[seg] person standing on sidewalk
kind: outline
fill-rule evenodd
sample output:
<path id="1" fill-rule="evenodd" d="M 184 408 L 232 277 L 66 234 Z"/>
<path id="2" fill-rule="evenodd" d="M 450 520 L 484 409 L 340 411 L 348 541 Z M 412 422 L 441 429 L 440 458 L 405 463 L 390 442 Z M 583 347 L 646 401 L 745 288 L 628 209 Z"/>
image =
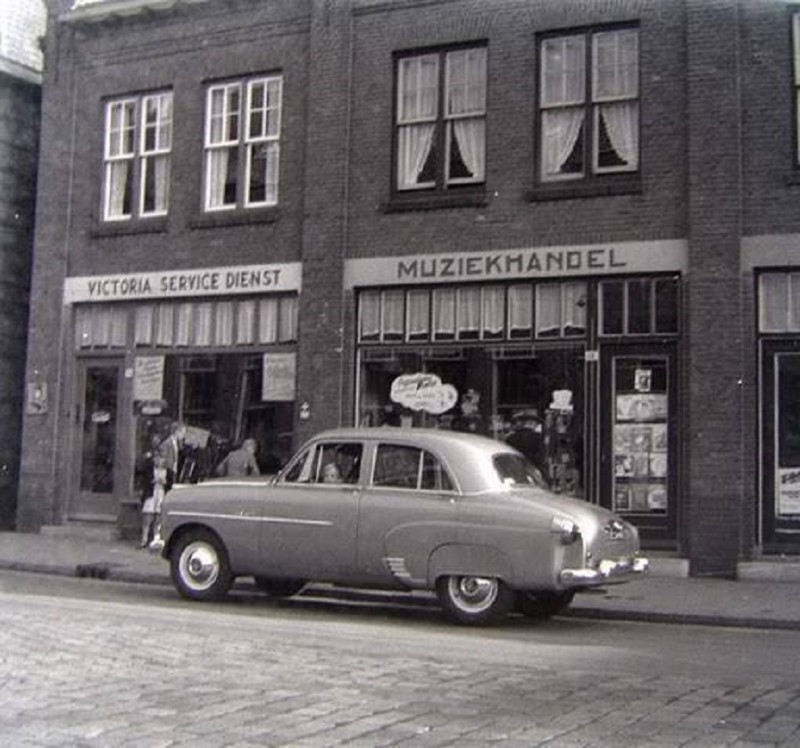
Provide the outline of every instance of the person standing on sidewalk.
<path id="1" fill-rule="evenodd" d="M 165 492 L 169 491 L 178 478 L 180 468 L 181 452 L 186 432 L 185 426 L 179 422 L 172 422 L 169 435 L 161 443 L 158 450 L 158 456 L 163 459 L 163 465 L 166 470 L 166 475 Z"/>
<path id="2" fill-rule="evenodd" d="M 255 454 L 257 450 L 257 442 L 253 439 L 246 439 L 240 448 L 228 454 L 216 469 L 217 476 L 236 477 L 242 477 L 252 475 L 260 475 L 260 470 L 257 462 L 255 458 Z"/>

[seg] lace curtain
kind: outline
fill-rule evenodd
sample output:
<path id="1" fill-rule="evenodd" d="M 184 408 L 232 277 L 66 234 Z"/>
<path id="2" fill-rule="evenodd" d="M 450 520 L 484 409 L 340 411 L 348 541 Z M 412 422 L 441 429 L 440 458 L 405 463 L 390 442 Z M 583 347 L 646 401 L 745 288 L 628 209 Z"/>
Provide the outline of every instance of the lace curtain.
<path id="1" fill-rule="evenodd" d="M 448 53 L 447 58 L 447 113 L 450 118 L 455 118 L 453 132 L 466 168 L 470 172 L 472 180 L 483 180 L 485 171 L 485 118 L 486 78 L 486 48 L 476 48 Z"/>
<path id="2" fill-rule="evenodd" d="M 438 112 L 437 101 L 439 68 L 438 55 L 425 55 L 401 60 L 398 69 L 399 80 L 398 91 L 398 189 L 404 189 L 421 186 L 420 176 L 432 148 L 436 120 Z"/>

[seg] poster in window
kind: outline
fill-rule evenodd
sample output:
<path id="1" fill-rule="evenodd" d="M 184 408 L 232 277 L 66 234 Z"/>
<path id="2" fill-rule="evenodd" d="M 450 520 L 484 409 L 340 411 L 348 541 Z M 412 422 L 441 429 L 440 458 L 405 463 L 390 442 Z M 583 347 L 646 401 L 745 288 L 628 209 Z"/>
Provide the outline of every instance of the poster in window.
<path id="1" fill-rule="evenodd" d="M 165 356 L 136 356 L 134 366 L 133 397 L 134 401 L 159 401 L 163 396 L 163 389 Z"/>
<path id="2" fill-rule="evenodd" d="M 262 401 L 278 401 L 283 402 L 294 401 L 295 397 L 296 369 L 296 353 L 265 353 L 263 359 Z"/>
<path id="3" fill-rule="evenodd" d="M 625 512 L 629 511 L 631 507 L 630 498 L 630 487 L 625 484 L 617 485 L 615 489 L 614 504 L 614 510 L 620 512 Z"/>
<path id="4" fill-rule="evenodd" d="M 650 484 L 647 489 L 647 501 L 648 509 L 652 511 L 665 511 L 667 507 L 667 496 L 666 489 L 663 485 L 657 484 Z"/>
<path id="5" fill-rule="evenodd" d="M 800 468 L 782 468 L 778 470 L 778 478 L 777 482 L 778 488 L 778 509 L 777 514 L 782 516 L 791 515 L 800 515 Z"/>
<path id="6" fill-rule="evenodd" d="M 667 394 L 627 394 L 616 396 L 616 421 L 621 422 L 632 422 L 665 421 L 667 416 Z"/>

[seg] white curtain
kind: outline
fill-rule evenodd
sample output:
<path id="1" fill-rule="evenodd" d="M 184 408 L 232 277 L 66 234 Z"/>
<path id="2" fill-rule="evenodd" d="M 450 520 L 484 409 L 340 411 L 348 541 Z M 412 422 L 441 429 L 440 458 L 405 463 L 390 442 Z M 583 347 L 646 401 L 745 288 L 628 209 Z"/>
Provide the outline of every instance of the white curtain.
<path id="1" fill-rule="evenodd" d="M 403 291 L 386 291 L 383 295 L 382 305 L 383 309 L 382 320 L 382 340 L 397 340 L 402 339 L 404 331 L 404 297 L 405 295 Z"/>
<path id="2" fill-rule="evenodd" d="M 259 319 L 258 326 L 259 330 L 258 337 L 259 343 L 272 343 L 276 342 L 278 335 L 278 298 L 269 298 L 263 299 L 259 302 Z"/>
<path id="3" fill-rule="evenodd" d="M 255 301 L 248 300 L 239 302 L 237 313 L 237 321 L 236 340 L 237 344 L 252 344 L 254 340 L 255 314 Z"/>
<path id="4" fill-rule="evenodd" d="M 569 108 L 565 109 L 549 110 L 543 113 L 542 131 L 542 178 L 551 178 L 560 174 L 563 166 L 571 154 L 582 128 L 584 117 L 584 108 Z"/>
<path id="5" fill-rule="evenodd" d="M 455 337 L 456 306 L 456 296 L 455 289 L 442 289 L 433 291 L 433 315 L 434 337 L 438 339 L 451 339 Z"/>
<path id="6" fill-rule="evenodd" d="M 196 304 L 195 308 L 193 338 L 194 344 L 200 346 L 211 346 L 212 337 L 213 303 L 209 302 Z"/>
<path id="7" fill-rule="evenodd" d="M 371 340 L 378 339 L 380 334 L 380 293 L 375 291 L 369 291 L 361 294 L 359 298 L 360 318 L 360 340 Z"/>
<path id="8" fill-rule="evenodd" d="M 488 287 L 483 289 L 483 324 L 482 324 L 484 336 L 495 337 L 501 336 L 504 330 L 505 314 L 505 307 L 504 288 L 499 287 Z"/>
<path id="9" fill-rule="evenodd" d="M 124 348 L 127 343 L 128 312 L 125 307 L 114 306 L 110 310 L 110 338 L 109 342 L 110 346 L 118 348 Z"/>
<path id="10" fill-rule="evenodd" d="M 215 345 L 232 345 L 233 341 L 234 313 L 233 302 L 219 302 L 216 308 Z"/>
<path id="11" fill-rule="evenodd" d="M 465 165 L 470 172 L 473 179 L 482 181 L 485 171 L 485 123 L 484 119 L 476 120 L 471 119 L 467 120 L 455 120 L 454 125 L 454 133 Z"/>
<path id="12" fill-rule="evenodd" d="M 529 285 L 510 286 L 508 293 L 509 330 L 512 337 L 515 332 L 527 332 L 529 335 L 533 325 L 532 319 L 533 307 L 533 288 Z"/>
<path id="13" fill-rule="evenodd" d="M 632 101 L 609 105 L 600 107 L 600 114 L 606 125 L 606 130 L 616 153 L 630 168 L 636 168 L 638 164 L 639 132 L 638 123 L 638 104 Z"/>
<path id="14" fill-rule="evenodd" d="M 193 306 L 191 302 L 181 303 L 177 305 L 177 316 L 175 338 L 175 344 L 181 346 L 188 346 L 190 342 L 190 337 L 192 325 L 193 311 Z"/>
<path id="15" fill-rule="evenodd" d="M 280 321 L 278 333 L 280 342 L 286 342 L 297 340 L 298 334 L 298 322 L 299 300 L 298 296 L 283 296 L 279 302 L 279 319 Z"/>
<path id="16" fill-rule="evenodd" d="M 537 287 L 537 304 L 536 327 L 537 336 L 548 336 L 559 335 L 561 331 L 561 286 L 557 284 L 541 285 Z"/>
<path id="17" fill-rule="evenodd" d="M 91 306 L 81 306 L 75 308 L 75 348 L 81 348 L 90 347 L 92 343 L 92 323 Z"/>
<path id="18" fill-rule="evenodd" d="M 153 339 L 153 331 L 154 309 L 153 305 L 140 305 L 136 307 L 134 329 L 134 344 L 137 345 L 147 346 L 152 345 Z"/>
<path id="19" fill-rule="evenodd" d="M 397 164 L 398 178 L 398 188 L 403 189 L 419 186 L 419 178 L 432 147 L 437 110 L 438 74 L 438 55 L 424 55 L 400 60 L 398 68 L 399 81 L 398 88 L 398 160 Z"/>
<path id="20" fill-rule="evenodd" d="M 435 126 L 431 124 L 407 126 L 400 129 L 399 134 L 398 165 L 398 185 L 400 189 L 418 186 L 420 175 L 431 150 Z"/>
<path id="21" fill-rule="evenodd" d="M 586 330 L 586 285 L 583 283 L 566 283 L 563 287 L 564 303 L 565 327 L 571 327 L 573 332 L 582 331 Z"/>
<path id="22" fill-rule="evenodd" d="M 787 323 L 787 308 L 789 296 L 788 289 L 788 274 L 782 273 L 765 273 L 760 278 L 759 298 L 760 316 L 760 332 L 775 332 L 786 331 Z"/>
<path id="23" fill-rule="evenodd" d="M 429 333 L 430 297 L 428 291 L 414 290 L 408 292 L 408 298 L 407 302 L 408 306 L 408 337 L 412 340 L 427 339 Z"/>
<path id="24" fill-rule="evenodd" d="M 156 332 L 156 345 L 162 345 L 167 346 L 173 344 L 174 314 L 174 306 L 170 304 L 158 304 L 158 310 Z"/>
<path id="25" fill-rule="evenodd" d="M 481 309 L 481 293 L 480 288 L 464 288 L 458 290 L 458 325 L 459 337 L 476 337 L 480 329 Z"/>
<path id="26" fill-rule="evenodd" d="M 106 177 L 107 181 L 106 212 L 106 218 L 120 218 L 128 216 L 130 211 L 126 209 L 126 203 L 130 204 L 128 200 L 131 183 L 131 161 L 127 159 L 110 162 L 107 165 Z"/>
<path id="27" fill-rule="evenodd" d="M 226 184 L 228 180 L 229 168 L 232 153 L 232 149 L 226 148 L 218 148 L 207 152 L 207 206 L 211 208 L 225 206 L 225 200 Z"/>

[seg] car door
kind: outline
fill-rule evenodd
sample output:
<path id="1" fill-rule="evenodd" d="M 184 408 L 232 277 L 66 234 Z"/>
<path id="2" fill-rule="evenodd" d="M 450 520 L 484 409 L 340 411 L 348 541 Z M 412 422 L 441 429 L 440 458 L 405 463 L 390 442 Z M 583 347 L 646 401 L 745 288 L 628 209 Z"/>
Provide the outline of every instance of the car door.
<path id="1" fill-rule="evenodd" d="M 356 535 L 359 497 L 361 486 L 361 469 L 364 446 L 359 442 L 322 441 L 314 443 L 295 457 L 271 488 L 268 499 L 263 506 L 260 524 L 259 553 L 262 576 L 285 577 L 325 580 L 345 579 L 353 574 L 356 554 Z M 332 466 L 336 467 L 340 478 L 335 482 L 326 480 Z"/>
<path id="2" fill-rule="evenodd" d="M 361 499 L 358 541 L 358 571 L 364 578 L 385 584 L 394 582 L 412 587 L 421 587 L 426 585 L 429 558 L 434 549 L 455 540 L 457 536 L 457 496 L 454 483 L 441 461 L 429 451 L 414 446 L 389 442 L 378 443 L 375 450 L 370 479 L 366 482 Z"/>

